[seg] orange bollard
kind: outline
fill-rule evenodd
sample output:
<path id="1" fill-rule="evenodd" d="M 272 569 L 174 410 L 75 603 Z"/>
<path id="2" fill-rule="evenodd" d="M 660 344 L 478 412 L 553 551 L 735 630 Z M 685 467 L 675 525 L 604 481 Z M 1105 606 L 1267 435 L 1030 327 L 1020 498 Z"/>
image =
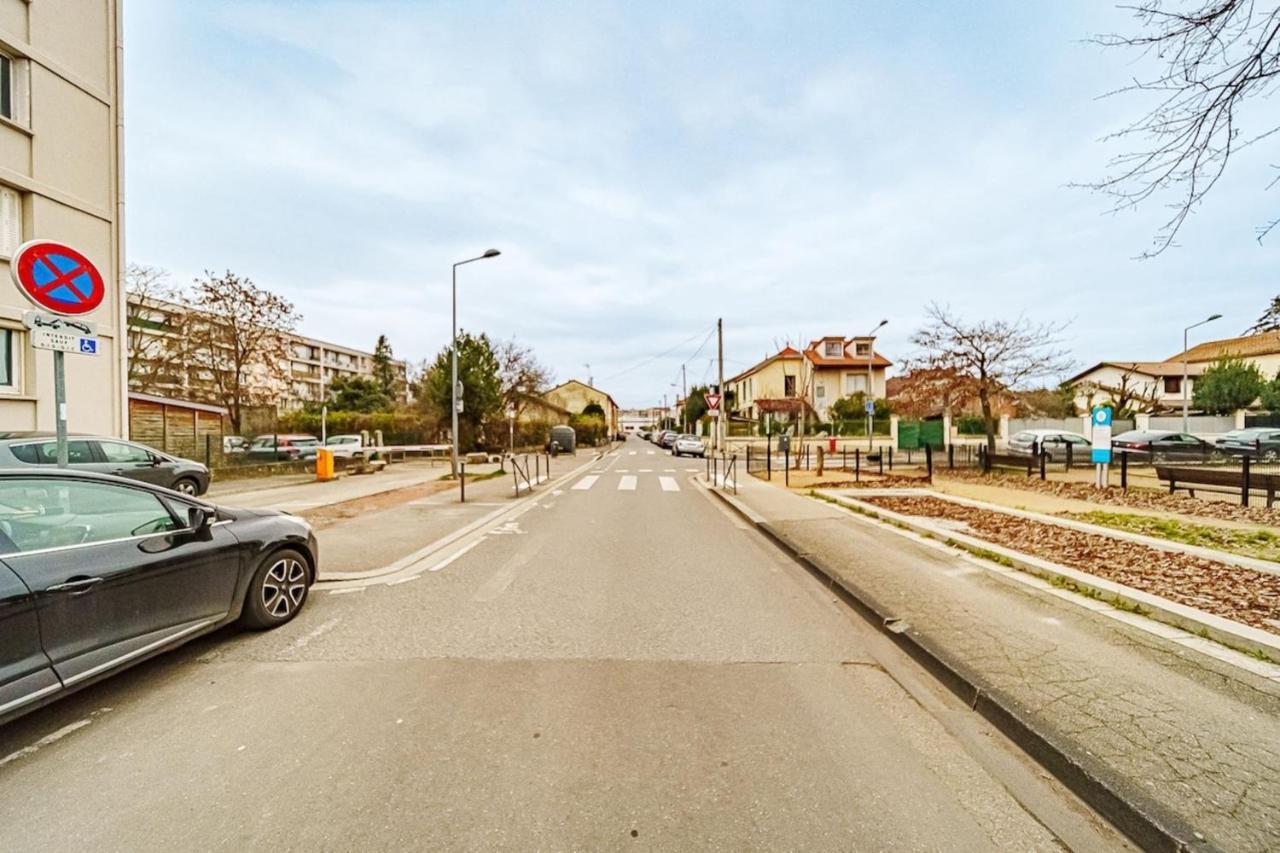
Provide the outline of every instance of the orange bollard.
<path id="1" fill-rule="evenodd" d="M 316 481 L 329 481 L 335 479 L 335 470 L 334 455 L 332 451 L 327 449 L 322 448 L 318 450 L 316 460 Z"/>

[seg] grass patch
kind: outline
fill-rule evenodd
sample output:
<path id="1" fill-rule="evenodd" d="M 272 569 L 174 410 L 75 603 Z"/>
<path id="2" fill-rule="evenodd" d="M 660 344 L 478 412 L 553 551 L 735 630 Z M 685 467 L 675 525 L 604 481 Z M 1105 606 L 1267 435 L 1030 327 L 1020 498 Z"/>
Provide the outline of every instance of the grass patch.
<path id="1" fill-rule="evenodd" d="M 1265 528 L 1249 529 L 1224 527 L 1191 523 L 1179 520 L 1101 510 L 1067 515 L 1073 519 L 1114 529 L 1265 560 L 1280 562 L 1280 535 Z"/>

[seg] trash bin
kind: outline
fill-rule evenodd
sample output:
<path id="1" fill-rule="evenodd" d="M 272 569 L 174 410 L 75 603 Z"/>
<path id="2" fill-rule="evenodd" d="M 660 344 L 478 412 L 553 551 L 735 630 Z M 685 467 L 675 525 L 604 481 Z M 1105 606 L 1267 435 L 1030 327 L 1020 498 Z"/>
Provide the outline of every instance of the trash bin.
<path id="1" fill-rule="evenodd" d="M 828 440 L 828 453 L 835 453 L 837 449 L 837 439 L 834 437 L 830 437 Z"/>

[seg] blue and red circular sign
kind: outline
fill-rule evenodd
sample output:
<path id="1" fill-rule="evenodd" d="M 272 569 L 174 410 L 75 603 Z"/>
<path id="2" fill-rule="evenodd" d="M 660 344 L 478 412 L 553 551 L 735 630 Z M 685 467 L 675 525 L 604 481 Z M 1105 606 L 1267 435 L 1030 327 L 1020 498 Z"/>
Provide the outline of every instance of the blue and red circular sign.
<path id="1" fill-rule="evenodd" d="M 49 311 L 64 315 L 81 315 L 91 312 L 103 302 L 106 290 L 102 276 L 94 264 L 78 251 L 61 243 L 45 240 L 33 240 L 21 245 L 14 254 L 10 266 L 12 276 L 20 291 L 34 304 Z"/>

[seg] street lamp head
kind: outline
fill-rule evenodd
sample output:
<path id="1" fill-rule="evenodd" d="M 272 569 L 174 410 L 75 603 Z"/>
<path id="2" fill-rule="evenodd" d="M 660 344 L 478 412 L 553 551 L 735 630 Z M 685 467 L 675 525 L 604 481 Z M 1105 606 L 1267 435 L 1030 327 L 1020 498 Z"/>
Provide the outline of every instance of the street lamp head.
<path id="1" fill-rule="evenodd" d="M 1206 322 L 1213 321 L 1222 318 L 1223 315 L 1219 314 L 1213 314 L 1207 318 Z"/>
<path id="2" fill-rule="evenodd" d="M 500 250 L 490 248 L 484 252 L 482 257 L 486 258 L 490 258 L 495 257 L 501 254 Z"/>

